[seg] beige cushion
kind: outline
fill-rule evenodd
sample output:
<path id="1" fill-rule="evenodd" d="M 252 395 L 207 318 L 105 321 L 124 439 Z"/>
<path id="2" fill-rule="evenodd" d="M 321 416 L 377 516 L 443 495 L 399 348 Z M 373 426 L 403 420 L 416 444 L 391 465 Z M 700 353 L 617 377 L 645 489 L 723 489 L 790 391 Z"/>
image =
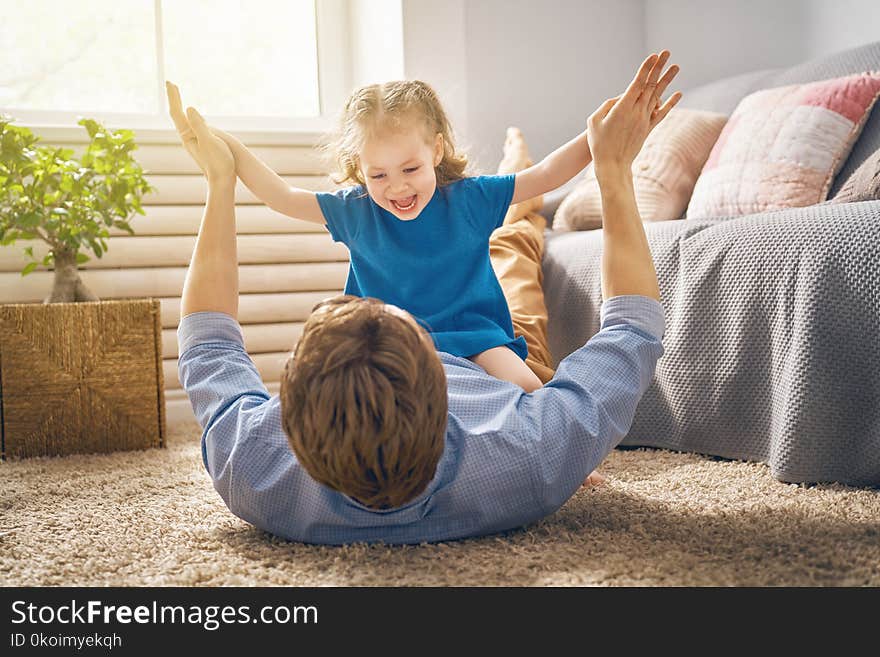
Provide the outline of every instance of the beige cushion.
<path id="1" fill-rule="evenodd" d="M 843 184 L 838 192 L 830 202 L 836 203 L 855 202 L 873 200 L 880 200 L 880 150 L 877 150 L 861 164 Z"/>
<path id="2" fill-rule="evenodd" d="M 698 176 L 727 120 L 725 115 L 707 111 L 675 108 L 651 133 L 633 163 L 633 177 L 636 199 L 641 217 L 646 222 L 681 218 L 686 208 Z M 582 180 L 563 200 L 555 214 L 553 226 L 555 230 L 588 230 L 602 227 L 602 210 L 598 184 L 592 164 L 585 170 Z"/>

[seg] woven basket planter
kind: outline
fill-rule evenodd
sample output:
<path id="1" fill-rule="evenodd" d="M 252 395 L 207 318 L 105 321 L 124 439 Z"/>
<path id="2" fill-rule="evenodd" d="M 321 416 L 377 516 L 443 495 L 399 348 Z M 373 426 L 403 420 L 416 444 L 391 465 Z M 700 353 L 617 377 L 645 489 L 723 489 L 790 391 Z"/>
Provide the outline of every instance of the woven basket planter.
<path id="1" fill-rule="evenodd" d="M 158 299 L 133 299 L 78 303 L 26 304 L 0 304 L 0 421 L 3 457 L 20 458 L 129 450 L 164 446 L 165 418 L 161 344 L 160 304 Z"/>

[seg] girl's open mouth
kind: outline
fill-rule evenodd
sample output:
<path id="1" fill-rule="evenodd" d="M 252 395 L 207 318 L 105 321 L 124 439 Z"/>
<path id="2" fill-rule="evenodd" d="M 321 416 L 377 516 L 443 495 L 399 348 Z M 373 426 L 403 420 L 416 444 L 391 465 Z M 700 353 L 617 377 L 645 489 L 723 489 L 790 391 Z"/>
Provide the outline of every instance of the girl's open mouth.
<path id="1" fill-rule="evenodd" d="M 417 195 L 413 195 L 413 196 L 405 199 L 397 200 L 391 200 L 392 205 L 398 210 L 404 212 L 412 211 L 415 207 L 417 202 Z"/>

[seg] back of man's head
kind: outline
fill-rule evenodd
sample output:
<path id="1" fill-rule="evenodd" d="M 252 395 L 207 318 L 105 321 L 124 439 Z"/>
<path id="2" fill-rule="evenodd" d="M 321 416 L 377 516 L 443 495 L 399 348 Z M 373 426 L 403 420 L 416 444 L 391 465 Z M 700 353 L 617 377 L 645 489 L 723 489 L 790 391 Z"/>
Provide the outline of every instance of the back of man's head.
<path id="1" fill-rule="evenodd" d="M 448 401 L 445 373 L 430 336 L 409 316 L 383 304 L 380 300 L 344 295 L 319 304 L 306 323 L 296 350 L 285 366 L 280 392 L 282 424 L 297 459 L 313 479 L 371 508 L 384 509 L 401 506 L 421 493 L 432 479 L 444 448 Z"/>

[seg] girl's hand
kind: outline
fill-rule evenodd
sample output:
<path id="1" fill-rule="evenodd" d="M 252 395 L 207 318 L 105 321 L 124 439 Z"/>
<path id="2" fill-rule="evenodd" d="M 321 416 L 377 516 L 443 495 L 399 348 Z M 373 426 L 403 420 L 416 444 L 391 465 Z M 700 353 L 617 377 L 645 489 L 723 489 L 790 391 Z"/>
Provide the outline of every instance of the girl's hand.
<path id="1" fill-rule="evenodd" d="M 169 104 L 169 112 L 186 150 L 196 162 L 207 178 L 209 183 L 218 182 L 234 181 L 236 176 L 234 156 L 224 140 L 212 133 L 202 116 L 193 108 L 189 107 L 186 114 L 183 113 L 179 91 L 176 85 L 166 81 L 166 88 Z"/>
<path id="2" fill-rule="evenodd" d="M 652 54 L 644 61 L 635 77 L 623 95 L 607 100 L 589 117 L 587 135 L 597 177 L 623 172 L 631 174 L 632 163 L 650 132 L 668 113 L 681 97 L 681 92 L 676 92 L 661 107 L 660 100 L 664 91 L 680 69 L 676 64 L 672 66 L 660 77 L 661 72 L 669 57 L 670 52 L 665 50 L 658 55 Z"/>

